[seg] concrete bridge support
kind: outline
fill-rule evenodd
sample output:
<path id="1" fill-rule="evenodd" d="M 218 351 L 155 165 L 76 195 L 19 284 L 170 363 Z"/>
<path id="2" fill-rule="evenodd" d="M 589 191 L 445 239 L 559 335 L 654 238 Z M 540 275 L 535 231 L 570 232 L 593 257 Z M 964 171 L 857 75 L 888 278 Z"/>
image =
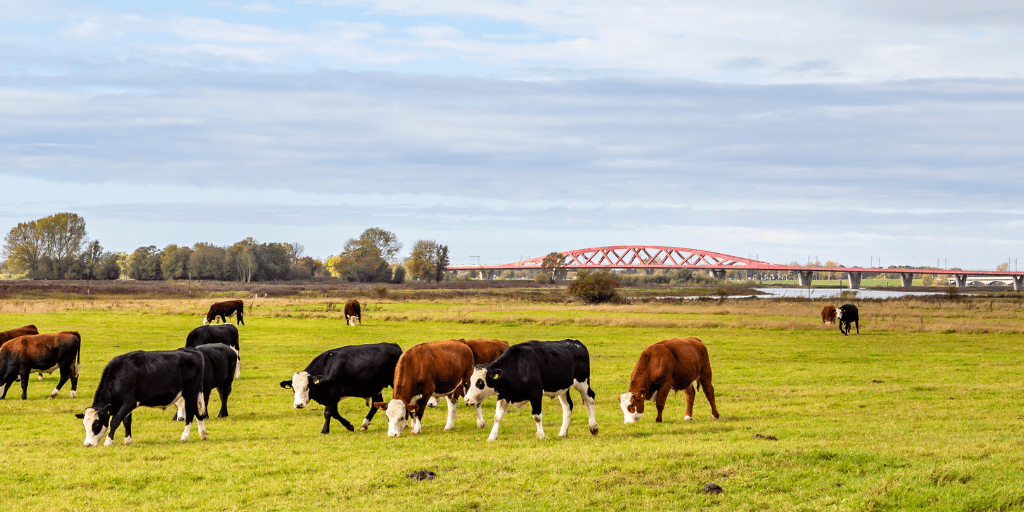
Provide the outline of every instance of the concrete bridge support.
<path id="1" fill-rule="evenodd" d="M 806 286 L 811 286 L 813 278 L 813 271 L 796 271 L 797 278 L 799 286 L 803 287 Z"/>
<path id="2" fill-rule="evenodd" d="M 956 283 L 957 288 L 966 288 L 967 284 L 968 274 L 955 274 L 954 276 Z"/>
<path id="3" fill-rule="evenodd" d="M 858 272 L 847 272 L 848 285 L 849 289 L 855 290 L 860 289 L 861 285 L 861 277 L 862 273 Z"/>
<path id="4" fill-rule="evenodd" d="M 711 270 L 712 274 L 715 279 L 724 280 L 726 277 L 726 270 Z"/>
<path id="5" fill-rule="evenodd" d="M 900 273 L 901 285 L 902 287 L 907 288 L 913 286 L 913 280 L 914 276 L 913 273 Z"/>
<path id="6" fill-rule="evenodd" d="M 1024 276 L 1013 276 L 1013 285 L 1014 291 L 1022 291 L 1024 288 Z"/>

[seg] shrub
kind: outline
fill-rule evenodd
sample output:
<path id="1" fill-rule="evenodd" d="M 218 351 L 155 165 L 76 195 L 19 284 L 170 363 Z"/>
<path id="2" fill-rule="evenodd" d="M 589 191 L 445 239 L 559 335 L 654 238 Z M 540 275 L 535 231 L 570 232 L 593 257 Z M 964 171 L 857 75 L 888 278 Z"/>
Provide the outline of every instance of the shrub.
<path id="1" fill-rule="evenodd" d="M 543 273 L 539 273 L 534 276 L 534 281 L 541 284 L 548 284 L 552 283 L 552 278 L 547 274 Z"/>
<path id="2" fill-rule="evenodd" d="M 568 292 L 571 296 L 588 303 L 599 303 L 606 302 L 612 299 L 616 296 L 616 289 L 621 286 L 620 282 L 607 271 L 596 272 L 584 271 L 580 271 L 575 278 L 571 281 Z"/>
<path id="3" fill-rule="evenodd" d="M 386 298 L 388 294 L 388 288 L 385 286 L 377 286 L 372 289 L 374 294 L 377 298 L 382 299 Z"/>

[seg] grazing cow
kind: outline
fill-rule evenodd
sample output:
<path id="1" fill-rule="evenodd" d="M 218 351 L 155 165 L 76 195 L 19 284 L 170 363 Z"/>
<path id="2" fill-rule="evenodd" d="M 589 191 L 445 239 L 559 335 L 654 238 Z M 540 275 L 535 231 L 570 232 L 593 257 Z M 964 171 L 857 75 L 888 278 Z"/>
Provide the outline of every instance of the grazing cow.
<path id="1" fill-rule="evenodd" d="M 357 320 L 360 326 L 361 324 L 361 309 L 359 301 L 354 299 L 347 302 L 344 307 L 344 315 L 349 326 L 356 326 Z"/>
<path id="2" fill-rule="evenodd" d="M 466 397 L 466 403 L 470 405 L 478 404 L 491 395 L 497 394 L 498 398 L 494 424 L 488 440 L 497 440 L 500 424 L 511 404 L 519 408 L 530 402 L 539 440 L 544 438 L 541 403 L 544 396 L 559 398 L 563 411 L 563 421 L 558 437 L 567 436 L 573 405 L 568 393 L 570 388 L 575 388 L 588 408 L 590 432 L 595 435 L 599 432 L 594 413 L 595 394 L 589 384 L 590 372 L 589 352 L 580 341 L 572 339 L 556 341 L 532 341 L 511 346 L 495 361 L 485 366 L 476 368 L 472 376 L 471 387 Z"/>
<path id="3" fill-rule="evenodd" d="M 393 384 L 396 366 L 403 351 L 397 344 L 386 343 L 342 347 L 330 350 L 319 355 L 301 372 L 293 374 L 292 379 L 280 382 L 281 388 L 291 388 L 294 392 L 294 408 L 303 409 L 311 399 L 323 405 L 325 421 L 321 433 L 328 434 L 331 418 L 337 419 L 348 431 L 354 430 L 353 426 L 339 414 L 337 406 L 341 399 L 347 397 L 357 397 L 376 402 L 383 402 L 382 390 Z M 361 431 L 367 429 L 377 409 L 371 406 L 360 427 Z"/>
<path id="4" fill-rule="evenodd" d="M 204 403 L 209 407 L 212 390 L 217 389 L 222 404 L 217 418 L 228 417 L 227 401 L 232 389 L 233 381 L 237 374 L 237 367 L 239 363 L 238 353 L 230 347 L 222 344 L 208 344 L 193 348 L 204 356 L 203 395 Z M 186 405 L 184 396 L 180 396 L 175 403 L 177 411 L 173 419 L 184 422 L 186 414 Z M 229 324 L 225 324 L 230 327 L 234 327 Z"/>
<path id="5" fill-rule="evenodd" d="M 389 422 L 388 437 L 398 437 L 412 419 L 412 434 L 419 434 L 422 429 L 421 421 L 424 413 L 426 401 L 432 396 L 445 396 L 448 402 L 448 416 L 444 431 L 453 429 L 458 398 L 465 394 L 473 368 L 473 353 L 465 343 L 449 340 L 425 343 L 414 346 L 402 354 L 395 369 L 392 400 L 375 402 L 374 406 L 384 410 Z"/>
<path id="6" fill-rule="evenodd" d="M 0 332 L 0 346 L 10 340 L 21 336 L 39 334 L 39 333 L 35 325 L 31 324 L 23 327 Z M 38 379 L 43 380 L 43 373 L 51 374 L 57 369 L 57 365 L 49 369 L 38 372 Z"/>
<path id="7" fill-rule="evenodd" d="M 243 317 L 243 310 L 244 306 L 242 300 L 232 300 L 213 304 L 210 308 L 204 320 L 203 325 L 209 325 L 219 316 L 222 323 L 227 323 L 226 317 L 236 315 L 236 322 L 240 325 L 245 325 Z"/>
<path id="8" fill-rule="evenodd" d="M 834 305 L 829 304 L 824 307 L 821 312 L 822 322 L 835 324 L 836 322 L 837 311 Z"/>
<path id="9" fill-rule="evenodd" d="M 856 325 L 856 330 L 859 335 L 859 312 L 857 306 L 850 304 L 846 304 L 837 309 L 837 318 L 840 330 L 844 335 L 848 335 L 851 329 L 851 324 Z"/>
<path id="10" fill-rule="evenodd" d="M 171 351 L 135 351 L 114 357 L 104 369 L 91 406 L 75 416 L 83 420 L 86 435 L 84 442 L 86 447 L 96 446 L 101 438 L 105 437 L 104 446 L 111 446 L 116 429 L 123 423 L 125 428 L 124 445 L 132 444 L 132 411 L 140 406 L 165 408 L 175 403 L 180 395 L 185 399 L 185 427 L 180 439 L 187 442 L 193 418 L 198 419 L 198 426 L 201 439 L 205 440 L 207 436 L 204 420 L 208 417 L 203 393 L 205 368 L 205 358 L 197 349 L 180 349 Z"/>
<path id="11" fill-rule="evenodd" d="M 53 371 L 54 366 L 60 369 L 60 381 L 49 396 L 52 400 L 70 378 L 72 385 L 70 397 L 75 399 L 80 367 L 80 354 L 81 336 L 76 332 L 62 332 L 53 334 L 42 334 L 23 336 L 11 340 L 0 346 L 0 399 L 5 398 L 8 390 L 15 380 L 21 379 L 22 401 L 27 399 L 28 376 L 35 370 Z"/>
<path id="12" fill-rule="evenodd" d="M 239 333 L 237 329 L 234 325 L 225 323 L 218 325 L 206 325 L 200 326 L 192 330 L 187 336 L 185 347 L 191 348 L 209 344 L 223 344 L 235 350 L 236 354 L 240 356 Z M 235 368 L 235 378 L 240 377 L 240 358 Z"/>
<path id="13" fill-rule="evenodd" d="M 498 358 L 509 346 L 507 342 L 501 340 L 491 339 L 472 339 L 468 340 L 461 339 L 453 340 L 466 344 L 473 351 L 474 367 L 489 364 Z M 477 417 L 477 428 L 484 428 L 485 426 L 481 404 L 472 405 L 475 410 Z M 427 403 L 427 407 L 436 407 L 438 402 L 436 397 L 431 397 Z"/>
<path id="14" fill-rule="evenodd" d="M 684 420 L 691 420 L 696 390 L 702 387 L 712 409 L 712 414 L 715 419 L 719 418 L 712 383 L 712 373 L 707 349 L 700 339 L 694 338 L 670 339 L 653 344 L 643 350 L 631 374 L 629 391 L 620 395 L 620 404 L 626 424 L 638 422 L 643 415 L 645 401 L 655 401 L 657 409 L 656 422 L 663 422 L 662 413 L 670 391 L 684 390 L 687 406 Z"/>

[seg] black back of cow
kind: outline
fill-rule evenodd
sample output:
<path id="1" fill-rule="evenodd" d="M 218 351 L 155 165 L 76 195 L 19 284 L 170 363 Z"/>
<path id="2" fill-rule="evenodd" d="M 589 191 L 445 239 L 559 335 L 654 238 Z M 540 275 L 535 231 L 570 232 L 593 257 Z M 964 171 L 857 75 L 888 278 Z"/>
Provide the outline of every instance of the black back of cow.
<path id="1" fill-rule="evenodd" d="M 840 331 L 847 336 L 851 329 L 851 324 L 856 326 L 856 331 L 859 335 L 859 312 L 857 307 L 852 304 L 846 304 L 837 309 L 837 318 Z"/>
<path id="2" fill-rule="evenodd" d="M 322 404 L 332 400 L 336 401 L 341 397 L 372 397 L 393 384 L 395 368 L 403 350 L 396 344 L 390 343 L 371 344 L 342 347 L 326 351 L 315 358 L 305 369 L 312 377 L 320 377 L 320 383 L 310 389 L 310 398 Z"/>
<path id="3" fill-rule="evenodd" d="M 225 323 L 226 324 L 209 325 L 205 325 L 194 328 L 187 336 L 185 347 L 190 348 L 215 343 L 226 345 L 236 350 L 240 350 L 238 329 L 234 325 Z"/>
<path id="4" fill-rule="evenodd" d="M 519 402 L 530 399 L 530 395 L 537 389 L 549 392 L 570 388 L 574 382 L 587 382 L 590 375 L 589 352 L 580 341 L 572 339 L 556 341 L 531 341 L 510 346 L 500 357 L 487 366 L 486 384 L 495 389 L 499 397 L 510 402 Z M 589 390 L 589 397 L 594 398 L 593 390 Z"/>

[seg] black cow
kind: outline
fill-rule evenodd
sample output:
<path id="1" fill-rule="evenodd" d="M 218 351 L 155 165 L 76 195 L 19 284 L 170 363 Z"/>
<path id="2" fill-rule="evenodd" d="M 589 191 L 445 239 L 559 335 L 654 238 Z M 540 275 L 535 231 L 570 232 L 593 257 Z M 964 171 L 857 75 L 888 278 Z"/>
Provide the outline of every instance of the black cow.
<path id="1" fill-rule="evenodd" d="M 848 335 L 851 329 L 851 324 L 856 325 L 856 331 L 859 335 L 859 315 L 858 308 L 854 305 L 850 304 L 846 304 L 837 309 L 836 314 L 836 318 L 839 324 L 839 329 L 844 335 Z"/>
<path id="2" fill-rule="evenodd" d="M 205 440 L 207 436 L 204 420 L 208 417 L 203 391 L 205 368 L 205 358 L 197 349 L 181 349 L 170 351 L 133 351 L 113 358 L 104 369 L 91 406 L 75 416 L 82 419 L 86 434 L 84 445 L 95 446 L 106 433 L 105 446 L 112 445 L 115 431 L 123 421 L 125 429 L 125 445 L 131 445 L 132 411 L 140 406 L 165 408 L 175 403 L 180 395 L 185 399 L 186 424 L 180 440 L 187 442 L 193 418 L 197 418 L 200 437 Z"/>
<path id="3" fill-rule="evenodd" d="M 281 381 L 281 387 L 294 389 L 294 408 L 303 409 L 311 399 L 323 405 L 325 421 L 321 433 L 328 434 L 331 418 L 337 419 L 349 431 L 354 430 L 353 426 L 338 413 L 337 404 L 344 397 L 357 397 L 378 402 L 383 402 L 382 390 L 393 385 L 395 369 L 402 350 L 397 344 L 381 343 L 336 348 L 319 354 L 302 372 L 294 374 L 291 380 Z M 366 430 L 376 412 L 376 408 L 371 406 L 359 430 Z"/>
<path id="4" fill-rule="evenodd" d="M 70 379 L 72 387 L 70 397 L 75 399 L 80 368 L 80 358 L 81 336 L 76 332 L 62 332 L 51 334 L 41 334 L 21 336 L 8 341 L 0 347 L 0 399 L 4 398 L 15 380 L 20 380 L 22 391 L 21 400 L 27 400 L 28 376 L 35 370 L 41 370 L 51 372 L 58 367 L 60 371 L 60 381 L 48 398 L 54 398 L 66 382 Z"/>
<path id="5" fill-rule="evenodd" d="M 240 351 L 239 338 L 239 333 L 236 327 L 231 324 L 226 323 L 215 325 L 206 325 L 200 326 L 190 331 L 186 338 L 185 348 L 191 348 L 209 344 L 222 344 L 234 349 L 237 355 Z M 235 378 L 240 377 L 240 361 L 235 367 Z"/>
<path id="6" fill-rule="evenodd" d="M 221 344 L 208 344 L 193 348 L 204 356 L 205 367 L 203 381 L 203 391 L 204 401 L 209 407 L 212 390 L 217 389 L 221 403 L 221 408 L 218 417 L 223 418 L 228 416 L 227 401 L 232 389 L 233 381 L 237 374 L 236 369 L 239 363 L 237 352 L 229 347 Z M 185 421 L 185 398 L 180 396 L 176 403 L 177 411 L 174 417 L 177 421 Z"/>
<path id="7" fill-rule="evenodd" d="M 243 314 L 244 305 L 242 300 L 232 300 L 215 303 L 211 306 L 202 324 L 207 325 L 211 324 L 218 316 L 222 323 L 227 323 L 226 316 L 236 315 L 236 322 L 241 325 L 245 325 Z"/>
<path id="8" fill-rule="evenodd" d="M 563 409 L 563 420 L 559 435 L 563 437 L 567 435 L 573 404 L 568 394 L 569 388 L 575 388 L 588 408 L 590 433 L 597 435 L 598 429 L 594 412 L 595 394 L 589 384 L 590 370 L 589 352 L 579 340 L 568 339 L 557 341 L 531 341 L 511 346 L 496 360 L 485 366 L 477 366 L 471 379 L 471 387 L 465 398 L 467 405 L 476 405 L 496 392 L 498 399 L 494 424 L 488 440 L 495 440 L 510 403 L 519 408 L 530 402 L 538 438 L 544 439 L 541 405 L 543 396 L 558 397 Z"/>

